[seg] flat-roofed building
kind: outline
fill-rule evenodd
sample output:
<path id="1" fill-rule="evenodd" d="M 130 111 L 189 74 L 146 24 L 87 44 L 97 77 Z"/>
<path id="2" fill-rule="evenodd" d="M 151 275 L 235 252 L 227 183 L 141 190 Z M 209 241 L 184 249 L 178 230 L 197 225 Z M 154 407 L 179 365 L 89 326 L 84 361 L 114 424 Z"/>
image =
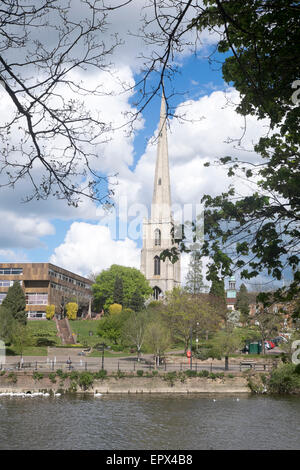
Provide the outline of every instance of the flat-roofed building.
<path id="1" fill-rule="evenodd" d="M 50 263 L 0 263 L 0 305 L 6 296 L 8 289 L 15 282 L 20 282 L 26 297 L 26 310 L 28 314 L 28 318 L 46 318 L 46 309 L 47 305 L 55 305 L 55 314 L 61 313 L 61 306 L 71 301 L 76 302 L 83 310 L 88 310 L 92 295 L 91 286 L 93 282 L 86 278 L 54 265 Z"/>

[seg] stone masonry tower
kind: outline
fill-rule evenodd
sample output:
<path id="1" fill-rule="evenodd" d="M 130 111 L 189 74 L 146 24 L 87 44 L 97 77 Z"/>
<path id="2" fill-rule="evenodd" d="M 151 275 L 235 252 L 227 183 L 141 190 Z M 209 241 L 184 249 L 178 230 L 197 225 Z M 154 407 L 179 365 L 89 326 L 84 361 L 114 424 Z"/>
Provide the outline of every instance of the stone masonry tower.
<path id="1" fill-rule="evenodd" d="M 171 231 L 173 226 L 173 221 L 171 211 L 171 198 L 169 168 L 165 99 L 163 94 L 161 104 L 159 129 L 156 166 L 155 171 L 153 196 L 151 208 L 151 219 L 143 221 L 143 247 L 141 253 L 141 272 L 143 273 L 153 289 L 153 295 L 155 299 L 162 298 L 165 292 L 171 290 L 175 287 L 180 286 L 180 259 L 173 265 L 170 260 L 163 261 L 159 259 L 160 253 L 164 250 L 173 248 Z"/>

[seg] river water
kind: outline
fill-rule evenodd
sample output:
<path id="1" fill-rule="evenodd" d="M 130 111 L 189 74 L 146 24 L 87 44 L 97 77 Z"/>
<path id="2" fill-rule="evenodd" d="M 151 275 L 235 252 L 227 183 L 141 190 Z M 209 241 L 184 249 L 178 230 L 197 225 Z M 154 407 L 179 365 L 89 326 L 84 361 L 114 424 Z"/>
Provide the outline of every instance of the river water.
<path id="1" fill-rule="evenodd" d="M 240 395 L 230 396 L 226 395 L 194 395 L 160 394 L 156 395 L 104 395 L 100 398 L 79 395 L 50 398 L 0 398 L 0 449 L 17 449 L 21 450 L 42 449 L 61 450 L 59 449 L 144 450 L 247 449 L 300 449 L 300 397 L 279 397 Z"/>

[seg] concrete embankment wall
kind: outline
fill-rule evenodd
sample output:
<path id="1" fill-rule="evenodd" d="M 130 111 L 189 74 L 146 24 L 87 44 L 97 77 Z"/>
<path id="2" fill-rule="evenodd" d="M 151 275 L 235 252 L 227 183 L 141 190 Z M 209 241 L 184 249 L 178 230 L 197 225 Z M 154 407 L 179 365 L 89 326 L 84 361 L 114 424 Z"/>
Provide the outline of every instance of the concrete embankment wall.
<path id="1" fill-rule="evenodd" d="M 123 378 L 109 377 L 103 380 L 95 380 L 92 387 L 85 391 L 77 385 L 77 392 L 92 393 L 115 394 L 129 393 L 133 394 L 138 393 L 232 393 L 250 393 L 247 381 L 244 377 L 224 378 L 211 379 L 207 378 L 186 378 L 183 383 L 178 379 L 172 383 L 165 380 L 161 377 L 143 378 L 145 377 L 125 377 Z M 0 377 L 0 393 L 9 392 L 31 392 L 45 390 L 62 391 L 68 391 L 71 384 L 70 379 L 65 379 L 63 383 L 58 379 L 56 383 L 51 382 L 49 378 L 45 377 L 40 380 L 34 380 L 32 376 L 28 375 L 18 375 L 17 383 L 13 383 L 6 377 Z"/>

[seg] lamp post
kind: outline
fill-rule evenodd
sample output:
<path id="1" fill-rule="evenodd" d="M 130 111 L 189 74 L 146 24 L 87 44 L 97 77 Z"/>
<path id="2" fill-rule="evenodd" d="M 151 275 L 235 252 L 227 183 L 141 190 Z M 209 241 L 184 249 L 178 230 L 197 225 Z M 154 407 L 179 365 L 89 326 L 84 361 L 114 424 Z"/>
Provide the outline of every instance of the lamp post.
<path id="1" fill-rule="evenodd" d="M 191 351 L 190 360 L 190 368 L 192 371 L 192 326 L 190 329 L 190 353 Z"/>
<path id="2" fill-rule="evenodd" d="M 101 343 L 100 345 L 102 348 L 102 364 L 101 369 L 104 370 L 104 349 L 106 346 L 106 344 L 105 343 Z"/>

